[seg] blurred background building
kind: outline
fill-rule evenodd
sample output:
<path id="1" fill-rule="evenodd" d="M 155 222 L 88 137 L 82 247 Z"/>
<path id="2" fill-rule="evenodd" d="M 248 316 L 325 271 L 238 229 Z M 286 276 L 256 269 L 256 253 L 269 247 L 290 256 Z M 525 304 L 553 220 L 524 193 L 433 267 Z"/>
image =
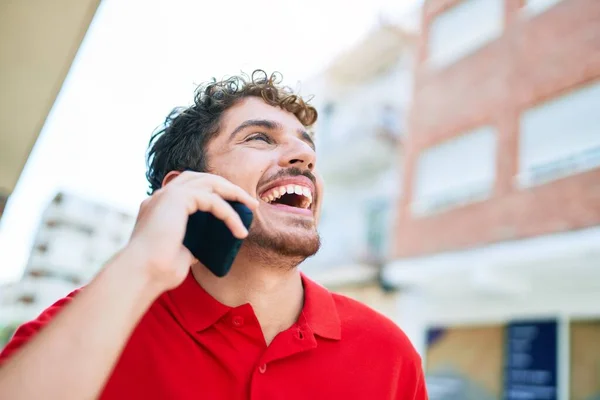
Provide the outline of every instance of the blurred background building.
<path id="1" fill-rule="evenodd" d="M 62 0 L 51 2 L 29 0 L 23 2 L 7 1 L 0 4 L 0 168 L 0 221 L 10 195 L 15 188 L 24 167 L 60 91 L 99 4 L 101 0 Z M 54 238 L 51 229 L 42 223 L 37 237 L 45 238 L 46 244 L 39 243 L 33 248 L 26 272 L 22 280 L 0 285 L 0 347 L 6 342 L 18 324 L 35 316 L 39 311 L 83 282 L 83 271 L 77 271 L 72 277 L 55 274 L 57 264 L 64 265 L 62 259 L 81 250 L 67 248 L 59 237 Z M 41 254 L 43 248 L 49 249 L 52 244 L 53 259 Z M 72 211 L 62 206 L 63 215 Z M 66 216 L 60 223 L 68 221 L 70 217 Z M 3 258 L 0 262 L 5 268 L 6 264 Z M 73 245 L 81 243 L 74 240 Z"/>
<path id="2" fill-rule="evenodd" d="M 301 265 L 304 272 L 330 289 L 353 297 L 388 315 L 394 315 L 395 295 L 381 289 L 380 270 L 391 251 L 393 223 L 401 190 L 402 141 L 406 131 L 406 114 L 412 94 L 412 67 L 414 63 L 416 37 L 398 26 L 383 22 L 371 30 L 363 40 L 334 59 L 328 68 L 302 85 L 302 92 L 314 95 L 314 104 L 319 110 L 319 119 L 316 126 L 319 167 L 327 186 L 319 229 L 323 244 L 321 252 Z"/>
<path id="3" fill-rule="evenodd" d="M 0 327 L 2 331 L 0 340 L 7 340 L 17 326 L 26 321 L 33 319 L 44 309 L 71 292 L 89 282 L 104 263 L 125 245 L 131 233 L 135 221 L 134 217 L 114 209 L 88 200 L 60 192 L 54 198 L 43 214 L 23 277 L 19 281 L 0 286 Z"/>
<path id="4" fill-rule="evenodd" d="M 424 355 L 432 399 L 557 399 L 588 400 L 600 396 L 600 179 L 600 3 L 595 0 L 495 1 L 489 0 L 431 0 L 425 3 L 418 64 L 415 73 L 415 90 L 404 154 L 405 174 L 394 248 L 395 260 L 385 265 L 384 280 L 401 290 L 397 319 Z"/>
<path id="5" fill-rule="evenodd" d="M 423 357 L 431 400 L 545 399 L 600 400 L 600 220 L 600 0 L 430 0 L 413 2 L 418 13 L 417 30 L 410 29 L 389 13 L 353 44 L 341 47 L 332 60 L 301 81 L 300 92 L 313 98 L 320 115 L 316 128 L 319 165 L 327 184 L 320 228 L 323 250 L 300 266 L 306 274 L 332 290 L 354 297 L 391 318 L 402 327 Z M 0 214 L 17 181 L 30 152 L 69 71 L 82 89 L 67 102 L 68 117 L 84 116 L 73 130 L 77 134 L 89 131 L 120 146 L 102 147 L 116 167 L 100 156 L 101 172 L 90 179 L 95 192 L 89 199 L 62 189 L 43 210 L 22 279 L 0 286 L 0 323 L 6 340 L 16 324 L 31 318 L 59 297 L 86 283 L 106 260 L 123 245 L 134 222 L 130 212 L 96 199 L 109 184 L 100 184 L 103 175 L 110 175 L 112 194 L 132 186 L 124 174 L 144 175 L 129 163 L 132 148 L 143 150 L 149 130 L 164 117 L 162 106 L 151 108 L 148 98 L 157 96 L 172 108 L 164 88 L 173 86 L 173 75 L 162 76 L 169 63 L 156 63 L 156 49 L 186 43 L 180 19 L 169 30 L 143 42 L 141 38 L 157 31 L 152 21 L 137 20 L 135 38 L 92 35 L 82 59 L 104 68 L 79 81 L 71 65 L 100 1 L 61 1 L 52 5 L 38 1 L 1 3 L 0 12 Z M 104 0 L 105 12 L 96 20 L 110 20 L 112 31 L 121 23 L 130 31 L 133 18 L 149 3 L 139 2 L 123 15 L 116 13 L 118 3 Z M 67 144 L 75 148 L 62 172 L 88 165 L 83 140 Z M 243 25 L 244 36 L 234 32 L 236 47 L 241 52 L 262 41 Z M 107 111 L 112 104 L 140 115 L 152 114 L 151 122 L 119 120 L 118 112 Z M 101 90 L 119 74 L 127 75 L 127 84 L 103 98 Z M 207 63 L 184 57 L 174 63 L 182 75 Z M 91 92 L 104 103 L 102 119 L 86 104 Z M 134 101 L 118 102 L 139 75 Z M 319 46 L 302 37 L 316 55 L 327 44 L 326 35 L 319 35 Z M 127 133 L 140 129 L 145 135 L 139 143 L 127 143 Z M 301 58 L 279 56 L 276 63 L 303 63 Z M 319 8 L 328 13 L 329 2 L 319 2 Z M 149 85 L 144 71 L 152 72 L 153 85 Z M 115 124 L 122 133 L 109 139 Z M 194 18 L 193 13 L 178 13 L 178 18 Z M 100 143 L 89 145 L 101 154 Z M 139 58 L 144 68 L 132 67 Z"/>

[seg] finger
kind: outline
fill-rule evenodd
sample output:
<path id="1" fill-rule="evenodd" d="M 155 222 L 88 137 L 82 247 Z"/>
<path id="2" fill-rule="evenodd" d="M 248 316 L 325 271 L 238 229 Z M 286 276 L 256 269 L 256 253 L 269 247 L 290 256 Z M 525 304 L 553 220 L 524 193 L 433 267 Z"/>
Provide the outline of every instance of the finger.
<path id="1" fill-rule="evenodd" d="M 221 177 L 217 177 L 217 179 L 214 179 L 212 183 L 212 188 L 213 192 L 219 195 L 226 200 L 235 201 L 242 203 L 252 210 L 255 210 L 258 206 L 259 203 L 257 199 L 251 196 L 250 194 L 240 187 Z"/>
<path id="2" fill-rule="evenodd" d="M 138 230 L 143 220 L 145 214 L 147 214 L 149 206 L 150 201 L 151 197 L 147 198 L 141 202 L 137 217 L 136 218 L 132 231 L 132 235 L 136 233 Z"/>
<path id="3" fill-rule="evenodd" d="M 209 189 L 218 194 L 227 200 L 240 202 L 244 204 L 253 211 L 258 207 L 259 201 L 253 197 L 243 189 L 221 176 L 215 174 L 194 172 L 195 171 L 184 171 L 175 179 L 178 180 L 178 185 L 190 185 L 199 186 L 206 190 Z"/>
<path id="4" fill-rule="evenodd" d="M 248 235 L 248 232 L 237 212 L 221 197 L 217 194 L 204 191 L 193 191 L 191 197 L 194 203 L 190 212 L 190 214 L 198 210 L 209 212 L 219 219 L 223 221 L 234 235 L 238 238 L 243 239 Z"/>

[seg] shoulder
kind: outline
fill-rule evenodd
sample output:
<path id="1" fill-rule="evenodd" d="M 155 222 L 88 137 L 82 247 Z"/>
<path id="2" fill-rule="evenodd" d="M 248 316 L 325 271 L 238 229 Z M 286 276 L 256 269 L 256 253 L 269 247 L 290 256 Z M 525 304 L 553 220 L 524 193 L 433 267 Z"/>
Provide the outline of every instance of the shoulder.
<path id="1" fill-rule="evenodd" d="M 38 317 L 19 326 L 13 335 L 11 339 L 0 353 L 0 364 L 2 363 L 16 352 L 28 342 L 62 310 L 82 289 L 81 288 L 75 290 L 42 311 Z"/>
<path id="2" fill-rule="evenodd" d="M 408 358 L 420 362 L 420 357 L 408 337 L 404 332 L 394 321 L 364 304 L 346 296 L 332 292 L 332 296 L 336 305 L 341 325 L 343 339 L 350 339 L 357 341 L 362 342 L 367 346 L 375 348 L 387 348 L 391 356 L 396 356 L 401 355 L 404 359 Z"/>
<path id="3" fill-rule="evenodd" d="M 360 329 L 375 334 L 379 334 L 393 338 L 394 340 L 405 341 L 409 340 L 398 325 L 388 317 L 366 305 L 356 300 L 340 294 L 331 293 L 337 308 L 339 317 L 343 328 L 350 329 Z"/>
<path id="4" fill-rule="evenodd" d="M 341 344 L 346 343 L 345 347 L 355 363 L 368 366 L 369 376 L 381 386 L 388 382 L 387 391 L 391 396 L 387 398 L 423 400 L 428 398 L 425 386 L 421 358 L 406 334 L 394 321 L 364 304 L 343 295 L 331 293 L 337 308 L 341 326 Z"/>

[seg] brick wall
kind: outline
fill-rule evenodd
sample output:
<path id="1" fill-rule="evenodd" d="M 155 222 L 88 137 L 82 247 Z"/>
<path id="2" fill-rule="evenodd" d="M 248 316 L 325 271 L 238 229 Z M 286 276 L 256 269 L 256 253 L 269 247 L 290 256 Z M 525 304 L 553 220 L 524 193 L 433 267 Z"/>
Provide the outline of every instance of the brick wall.
<path id="1" fill-rule="evenodd" d="M 395 256 L 403 257 L 464 248 L 505 240 L 510 240 L 600 224 L 600 169 L 566 178 L 529 190 L 521 190 L 516 187 L 514 177 L 518 171 L 519 120 L 521 113 L 531 106 L 596 80 L 600 78 L 600 0 L 564 0 L 541 14 L 529 18 L 519 8 L 522 0 L 505 0 L 505 30 L 503 36 L 446 68 L 436 71 L 426 66 L 427 48 L 427 28 L 435 16 L 459 1 L 455 0 L 429 0 L 424 8 L 423 18 L 424 34 L 421 40 L 413 106 L 410 117 L 410 134 L 405 149 L 406 176 L 397 229 Z M 453 209 L 437 215 L 416 219 L 410 212 L 416 163 L 419 155 L 423 150 L 476 127 L 491 124 L 497 129 L 497 171 L 494 195 L 490 200 Z"/>

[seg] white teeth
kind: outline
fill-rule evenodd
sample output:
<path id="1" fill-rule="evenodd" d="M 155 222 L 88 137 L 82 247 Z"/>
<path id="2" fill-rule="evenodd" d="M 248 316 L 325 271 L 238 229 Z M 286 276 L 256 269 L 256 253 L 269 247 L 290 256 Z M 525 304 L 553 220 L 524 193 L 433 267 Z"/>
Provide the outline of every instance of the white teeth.
<path id="1" fill-rule="evenodd" d="M 302 188 L 302 194 L 306 197 L 311 201 L 312 201 L 312 194 L 310 190 L 311 189 L 306 188 Z"/>
<path id="2" fill-rule="evenodd" d="M 292 184 L 273 188 L 267 193 L 262 195 L 261 199 L 267 203 L 271 203 L 285 194 L 295 194 L 304 197 L 300 203 L 298 207 L 306 209 L 310 207 L 312 203 L 312 193 L 309 188 L 298 185 Z"/>

